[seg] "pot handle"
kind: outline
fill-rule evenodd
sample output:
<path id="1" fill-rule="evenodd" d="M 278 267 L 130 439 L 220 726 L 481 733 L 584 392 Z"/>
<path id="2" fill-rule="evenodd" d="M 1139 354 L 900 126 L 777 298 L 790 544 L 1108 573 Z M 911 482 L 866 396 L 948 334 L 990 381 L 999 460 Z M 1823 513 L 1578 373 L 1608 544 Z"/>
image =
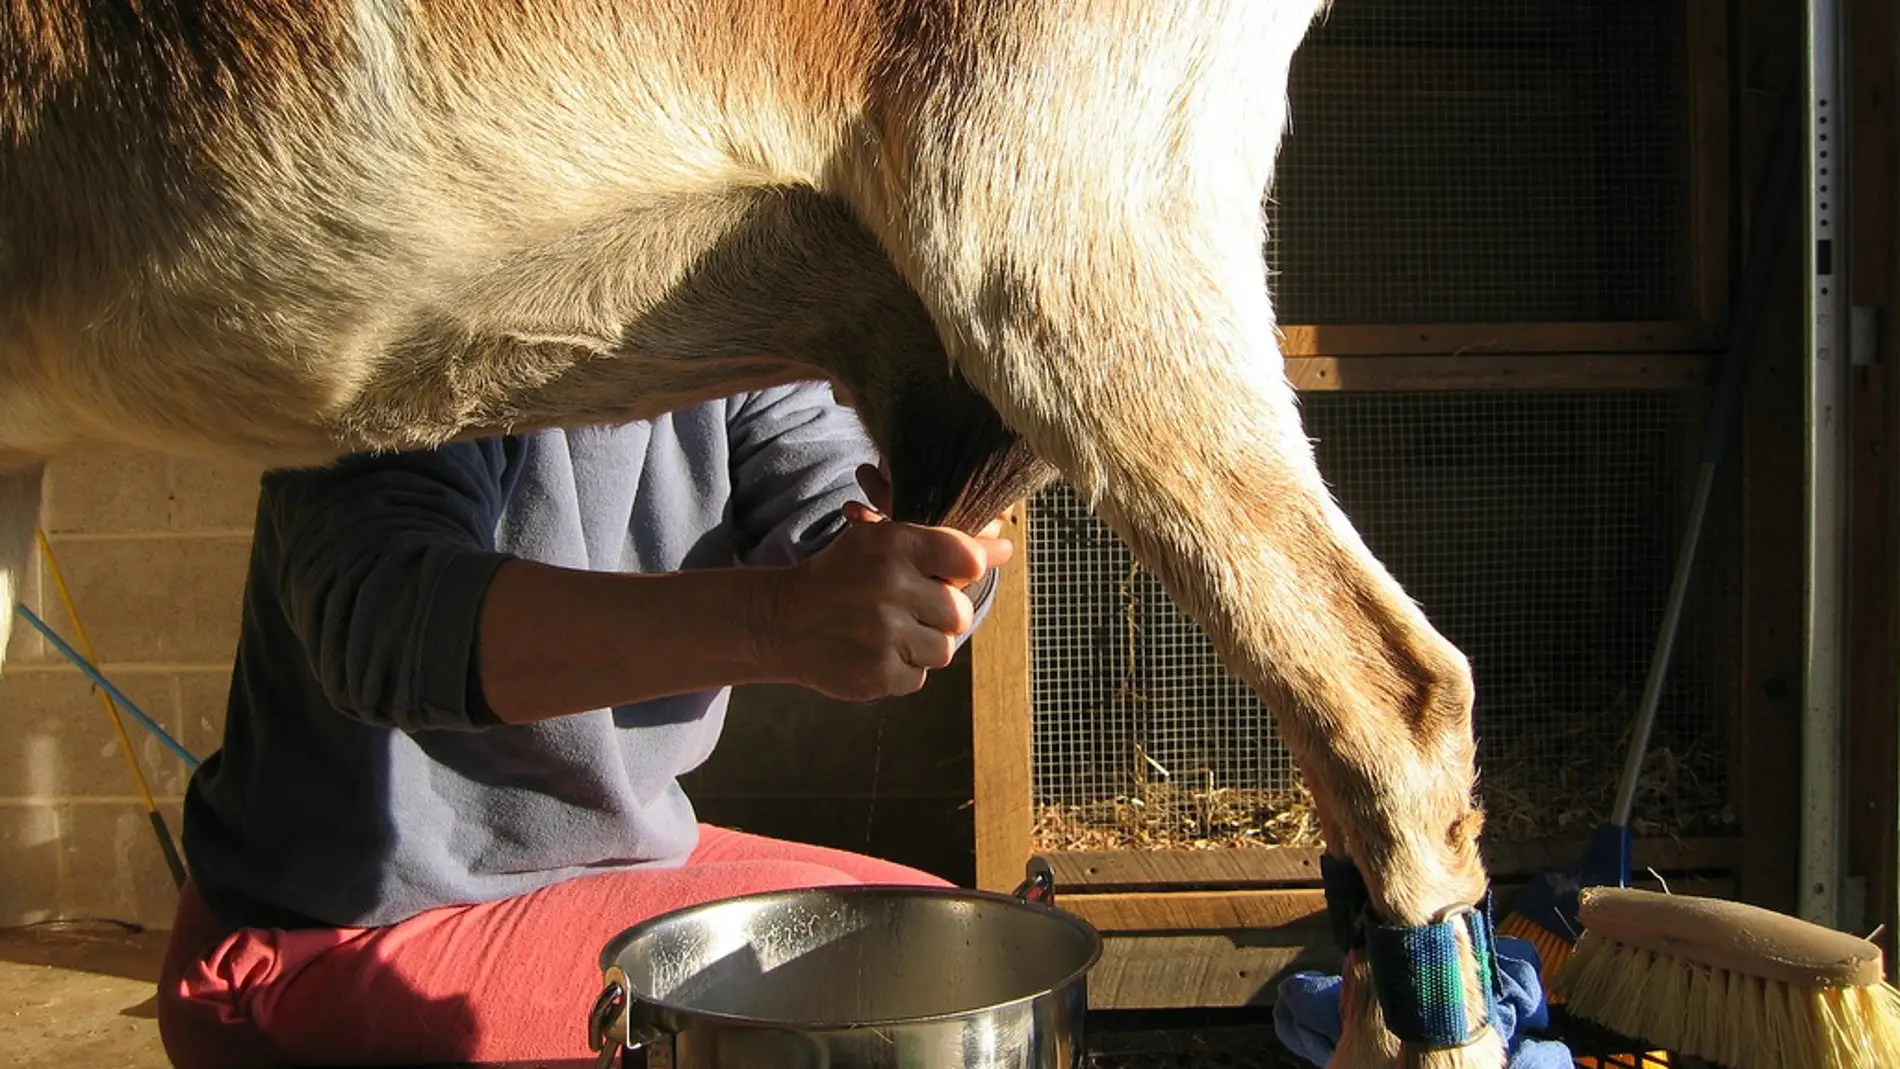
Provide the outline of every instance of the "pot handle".
<path id="1" fill-rule="evenodd" d="M 1055 905 L 1054 894 L 1055 879 L 1052 866 L 1040 856 L 1032 856 L 1026 864 L 1026 879 L 1014 890 L 1014 896 L 1024 900 L 1052 907 Z"/>
<path id="2" fill-rule="evenodd" d="M 608 1069 L 622 1050 L 638 1050 L 661 1038 L 664 1033 L 644 1021 L 638 1026 L 639 1036 L 635 1038 L 632 1018 L 638 1011 L 631 1003 L 627 977 L 617 964 L 607 970 L 603 989 L 595 1001 L 588 1018 L 588 1048 L 598 1054 L 594 1069 Z"/>

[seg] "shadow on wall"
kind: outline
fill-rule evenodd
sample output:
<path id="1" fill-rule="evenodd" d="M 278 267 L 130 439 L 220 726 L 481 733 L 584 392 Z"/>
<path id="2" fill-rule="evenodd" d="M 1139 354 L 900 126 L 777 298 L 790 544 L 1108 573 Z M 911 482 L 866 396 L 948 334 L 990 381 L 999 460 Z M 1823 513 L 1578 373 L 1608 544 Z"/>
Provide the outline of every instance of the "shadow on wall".
<path id="1" fill-rule="evenodd" d="M 976 882 L 969 651 L 967 645 L 949 667 L 933 674 L 919 693 L 869 704 L 843 703 L 795 686 L 736 688 L 721 741 L 708 762 L 681 780 L 701 820 L 747 832 L 867 854 L 920 869 L 968 888 Z"/>

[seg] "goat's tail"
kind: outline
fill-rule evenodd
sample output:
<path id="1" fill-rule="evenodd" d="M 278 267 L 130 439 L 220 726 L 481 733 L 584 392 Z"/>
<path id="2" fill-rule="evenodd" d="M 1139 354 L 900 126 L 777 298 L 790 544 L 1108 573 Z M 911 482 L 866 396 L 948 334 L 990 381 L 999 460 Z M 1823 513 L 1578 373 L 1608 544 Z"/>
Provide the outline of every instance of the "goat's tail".
<path id="1" fill-rule="evenodd" d="M 40 523 L 45 463 L 36 463 L 23 467 L 0 469 L 0 675 L 4 674 L 5 657 L 16 614 L 16 606 L 26 586 L 28 572 L 33 566 L 36 533 Z"/>

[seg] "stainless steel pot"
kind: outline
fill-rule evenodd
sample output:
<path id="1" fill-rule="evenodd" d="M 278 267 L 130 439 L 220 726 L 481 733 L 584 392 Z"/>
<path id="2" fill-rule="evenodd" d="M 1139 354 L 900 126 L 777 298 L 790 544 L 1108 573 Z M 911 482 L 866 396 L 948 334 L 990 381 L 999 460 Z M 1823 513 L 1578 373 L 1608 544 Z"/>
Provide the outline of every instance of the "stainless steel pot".
<path id="1" fill-rule="evenodd" d="M 674 911 L 627 929 L 606 944 L 599 957 L 605 986 L 588 1017 L 588 1037 L 601 1069 L 641 1053 L 649 1066 L 671 1069 L 1076 1069 L 1084 1064 L 1083 1030 L 1088 974 L 1100 958 L 1103 940 L 1089 924 L 1054 907 L 1052 870 L 1037 858 L 1013 895 L 934 888 L 863 886 L 753 894 Z"/>

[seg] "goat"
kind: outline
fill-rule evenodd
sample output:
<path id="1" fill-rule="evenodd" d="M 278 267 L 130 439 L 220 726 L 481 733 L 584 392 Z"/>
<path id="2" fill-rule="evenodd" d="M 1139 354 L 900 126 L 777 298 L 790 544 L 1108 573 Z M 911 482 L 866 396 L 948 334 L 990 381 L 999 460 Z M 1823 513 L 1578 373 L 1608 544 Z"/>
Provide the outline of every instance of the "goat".
<path id="1" fill-rule="evenodd" d="M 1066 479 L 1215 643 L 1227 667 L 1267 699 L 1319 805 L 1331 858 L 1362 873 L 1372 914 L 1395 926 L 1424 927 L 1484 898 L 1467 664 L 1366 548 L 1321 481 L 1281 361 L 1263 257 L 1263 200 L 1284 126 L 1289 64 L 1324 0 L 147 0 L 13 0 L 0 6 L 0 606 L 7 623 L 37 522 L 47 461 L 122 447 L 304 467 L 354 452 L 416 449 L 478 436 L 651 417 L 699 400 L 811 377 L 838 383 L 890 464 L 896 519 L 973 528 L 1055 477 Z M 1499 1067 L 1504 1055 L 1496 1032 L 1441 1042 L 1393 1034 L 1362 951 L 1346 964 L 1345 1030 L 1334 1066 Z M 1483 1006 L 1471 939 L 1457 936 L 1468 1006 Z"/>

